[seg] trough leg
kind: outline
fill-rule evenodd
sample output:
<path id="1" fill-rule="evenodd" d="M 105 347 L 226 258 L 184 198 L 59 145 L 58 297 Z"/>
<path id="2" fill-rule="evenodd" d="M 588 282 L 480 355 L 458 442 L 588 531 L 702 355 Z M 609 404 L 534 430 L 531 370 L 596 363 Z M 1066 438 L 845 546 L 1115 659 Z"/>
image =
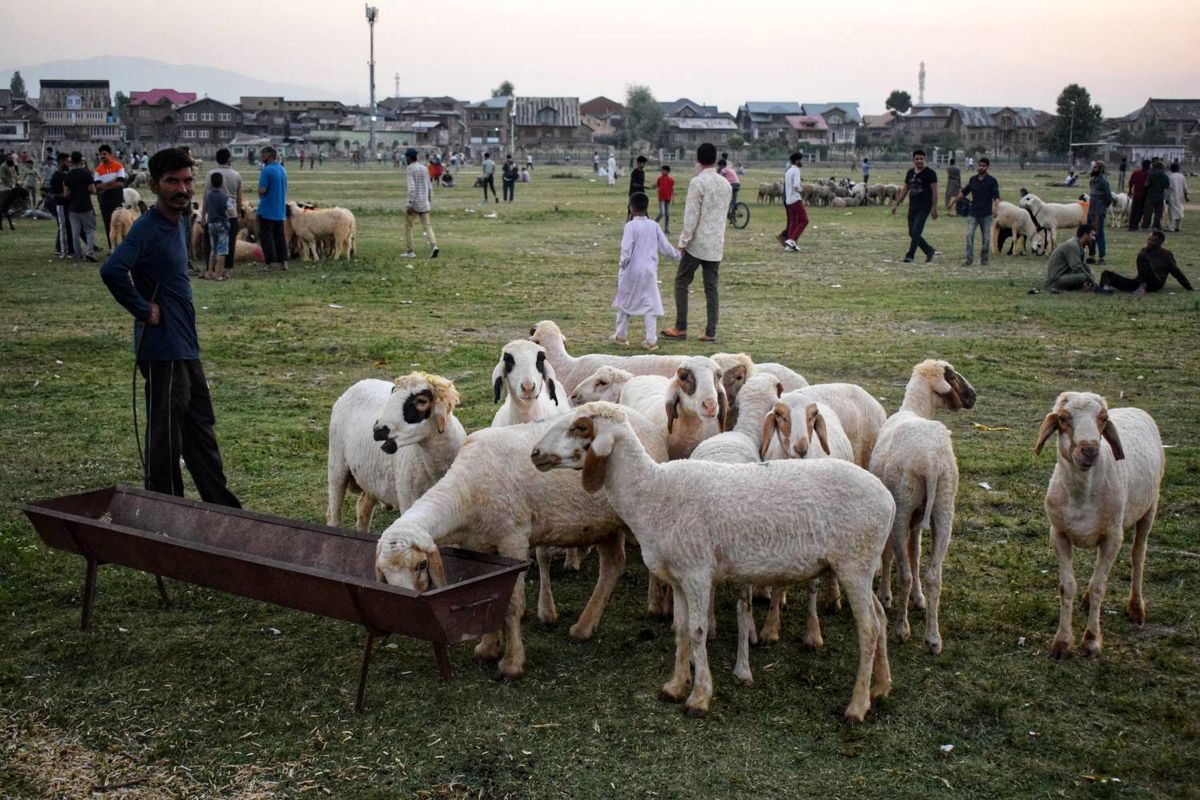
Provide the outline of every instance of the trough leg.
<path id="1" fill-rule="evenodd" d="M 446 644 L 441 642 L 431 642 L 440 678 L 443 682 L 451 679 L 453 675 L 453 671 L 450 664 L 448 654 L 448 648 Z"/>
<path id="2" fill-rule="evenodd" d="M 364 649 L 358 685 L 355 707 L 355 713 L 361 713 L 364 706 L 364 698 L 370 660 L 373 652 L 375 642 L 379 635 L 369 632 Z"/>
<path id="3" fill-rule="evenodd" d="M 160 575 L 156 575 L 155 578 L 160 600 L 159 605 L 161 609 L 169 609 L 171 604 L 170 598 L 167 592 L 164 579 Z"/>
<path id="4" fill-rule="evenodd" d="M 88 558 L 83 591 L 83 605 L 81 619 L 81 630 L 85 631 L 90 628 L 95 593 L 98 562 L 94 559 Z"/>

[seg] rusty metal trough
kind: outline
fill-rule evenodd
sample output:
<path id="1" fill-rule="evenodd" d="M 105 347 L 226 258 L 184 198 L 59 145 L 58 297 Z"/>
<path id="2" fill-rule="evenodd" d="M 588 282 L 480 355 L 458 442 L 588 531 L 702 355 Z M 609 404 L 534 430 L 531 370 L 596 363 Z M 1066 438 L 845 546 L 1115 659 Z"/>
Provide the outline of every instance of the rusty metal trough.
<path id="1" fill-rule="evenodd" d="M 90 625 L 98 565 L 119 564 L 155 575 L 165 603 L 166 596 L 162 578 L 166 577 L 362 626 L 367 631 L 355 707 L 362 710 L 369 663 L 376 639 L 395 633 L 431 641 L 440 677 L 445 681 L 452 676 L 447 647 L 501 628 L 516 578 L 530 563 L 451 547 L 441 549 L 449 583 L 443 588 L 420 593 L 376 581 L 374 569 L 376 539 L 348 531 L 194 501 L 125 486 L 116 486 L 27 504 L 23 509 L 47 546 L 80 555 L 87 561 L 81 627 L 86 630 Z"/>

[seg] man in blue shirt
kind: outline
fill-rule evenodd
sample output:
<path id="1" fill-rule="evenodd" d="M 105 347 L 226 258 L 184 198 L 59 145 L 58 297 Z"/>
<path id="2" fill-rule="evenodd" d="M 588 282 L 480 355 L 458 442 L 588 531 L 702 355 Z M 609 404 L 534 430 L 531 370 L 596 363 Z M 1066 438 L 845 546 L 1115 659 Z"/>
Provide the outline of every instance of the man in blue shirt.
<path id="1" fill-rule="evenodd" d="M 969 266 L 973 263 L 975 234 L 977 229 L 981 231 L 983 236 L 980 251 L 981 266 L 987 266 L 990 252 L 992 219 L 996 213 L 999 201 L 999 189 L 997 180 L 988 174 L 991 162 L 984 156 L 977 162 L 977 174 L 969 179 L 967 186 L 959 191 L 947 204 L 948 210 L 965 197 L 970 195 L 966 233 L 966 253 L 962 265 Z"/>
<path id="2" fill-rule="evenodd" d="M 260 199 L 257 211 L 260 244 L 263 250 L 264 260 L 268 266 L 279 263 L 286 272 L 288 268 L 288 250 L 284 231 L 287 212 L 286 202 L 287 196 L 287 177 L 285 169 L 277 160 L 277 152 L 274 147 L 266 146 L 260 152 L 263 163 L 259 178 L 258 191 Z"/>
<path id="3" fill-rule="evenodd" d="M 194 188 L 193 161 L 175 147 L 157 152 L 149 163 L 150 188 L 159 197 L 156 205 L 134 223 L 129 233 L 101 267 L 101 277 L 116 300 L 135 318 L 134 345 L 136 364 L 146 381 L 146 420 L 145 487 L 150 490 L 182 496 L 184 487 L 178 459 L 182 456 L 203 500 L 240 509 L 239 499 L 228 489 L 214 430 L 214 414 L 207 382 L 200 360 L 191 287 L 187 272 L 187 225 Z"/>

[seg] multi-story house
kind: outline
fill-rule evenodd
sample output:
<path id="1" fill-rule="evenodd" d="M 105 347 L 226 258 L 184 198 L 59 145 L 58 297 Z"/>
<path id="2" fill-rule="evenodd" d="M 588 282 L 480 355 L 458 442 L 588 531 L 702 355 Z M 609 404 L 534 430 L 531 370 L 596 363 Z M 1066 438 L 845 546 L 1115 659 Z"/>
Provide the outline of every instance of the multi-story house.
<path id="1" fill-rule="evenodd" d="M 90 150 L 101 143 L 115 143 L 124 138 L 122 128 L 113 113 L 108 80 L 41 80 L 38 104 L 43 127 L 43 137 L 47 143 L 61 150 L 73 149 Z"/>
<path id="2" fill-rule="evenodd" d="M 178 138 L 178 123 L 177 110 L 179 106 L 196 101 L 197 93 L 158 88 L 147 91 L 134 91 L 130 93 L 130 99 L 126 121 L 126 138 L 129 143 L 144 149 L 157 149 L 174 144 Z"/>
<path id="3" fill-rule="evenodd" d="M 208 158 L 213 156 L 216 150 L 230 145 L 242 122 L 242 111 L 236 107 L 211 98 L 203 98 L 178 107 L 179 144 L 190 146 L 194 155 Z"/>
<path id="4" fill-rule="evenodd" d="M 803 103 L 802 108 L 805 115 L 821 117 L 826 123 L 829 133 L 829 143 L 836 148 L 850 150 L 855 148 L 857 140 L 857 132 L 863 121 L 859 109 L 858 103 L 848 102 L 838 103 Z"/>
<path id="5" fill-rule="evenodd" d="M 592 132 L 581 120 L 579 101 L 577 97 L 516 97 L 514 106 L 515 147 L 524 150 L 539 148 L 570 147 L 592 143 Z"/>
<path id="6" fill-rule="evenodd" d="M 782 144 L 792 139 L 794 133 L 791 124 L 787 121 L 787 116 L 803 116 L 804 112 L 800 105 L 794 102 L 770 102 L 748 101 L 738 108 L 736 122 L 747 142 L 769 141 L 774 140 Z"/>
<path id="7" fill-rule="evenodd" d="M 476 149 L 494 147 L 497 151 L 510 149 L 508 144 L 511 134 L 511 118 L 513 107 L 513 98 L 509 96 L 500 96 L 486 99 L 466 106 L 467 144 Z"/>

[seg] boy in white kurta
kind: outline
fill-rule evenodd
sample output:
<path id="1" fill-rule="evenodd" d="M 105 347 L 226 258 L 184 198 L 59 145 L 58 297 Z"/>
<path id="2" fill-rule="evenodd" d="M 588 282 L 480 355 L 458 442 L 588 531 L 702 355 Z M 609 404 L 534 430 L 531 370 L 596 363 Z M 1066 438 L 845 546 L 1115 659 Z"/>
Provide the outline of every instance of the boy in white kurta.
<path id="1" fill-rule="evenodd" d="M 635 192 L 630 196 L 629 211 L 632 217 L 625 225 L 621 247 L 617 292 L 612 305 L 617 309 L 615 333 L 611 340 L 619 344 L 628 344 L 627 329 L 630 316 L 643 316 L 646 336 L 642 346 L 650 351 L 657 348 L 657 317 L 663 316 L 664 312 L 657 280 L 658 256 L 660 252 L 678 261 L 681 255 L 670 243 L 657 223 L 647 217 L 648 197 L 644 192 Z"/>

